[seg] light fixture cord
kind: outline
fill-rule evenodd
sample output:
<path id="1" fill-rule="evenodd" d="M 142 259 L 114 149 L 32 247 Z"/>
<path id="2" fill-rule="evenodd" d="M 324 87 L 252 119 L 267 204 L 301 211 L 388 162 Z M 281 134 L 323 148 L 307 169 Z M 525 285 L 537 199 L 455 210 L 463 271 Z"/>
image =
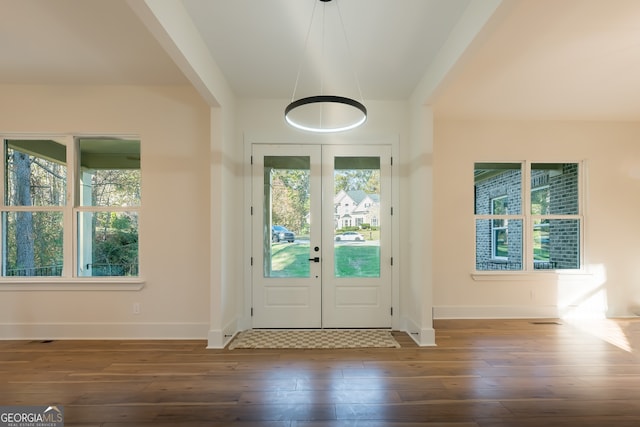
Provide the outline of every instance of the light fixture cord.
<path id="1" fill-rule="evenodd" d="M 351 46 L 350 46 L 340 8 L 339 1 L 335 0 L 336 4 L 344 39 L 345 39 L 345 43 L 347 48 L 347 52 L 350 64 L 354 77 L 356 85 L 360 98 L 361 102 L 365 103 L 363 97 L 359 79 L 357 74 L 351 50 Z"/>
<path id="2" fill-rule="evenodd" d="M 320 90 L 320 95 L 324 95 L 324 77 L 326 72 L 325 55 L 325 50 L 326 46 L 325 39 L 325 23 L 327 2 L 323 2 L 322 14 L 321 27 L 321 57 Z M 323 125 L 323 120 L 324 104 L 321 104 L 318 114 L 319 125 L 322 129 Z"/>
<path id="3" fill-rule="evenodd" d="M 297 90 L 301 74 L 304 61 L 308 47 L 308 44 L 314 18 L 317 3 L 318 2 L 314 1 L 311 17 L 306 35 L 304 44 L 303 51 L 299 64 L 296 78 L 292 95 L 291 102 L 295 101 L 295 97 Z"/>

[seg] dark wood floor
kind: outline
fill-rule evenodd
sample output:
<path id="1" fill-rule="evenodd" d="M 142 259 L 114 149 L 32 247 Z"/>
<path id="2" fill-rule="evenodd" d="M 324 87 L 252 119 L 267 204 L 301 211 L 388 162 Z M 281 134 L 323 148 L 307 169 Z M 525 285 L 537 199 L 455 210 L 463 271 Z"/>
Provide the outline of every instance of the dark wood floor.
<path id="1" fill-rule="evenodd" d="M 637 427 L 640 423 L 640 319 L 552 324 L 526 320 L 475 320 L 435 321 L 438 347 L 418 348 L 406 334 L 395 333 L 402 349 L 317 350 L 205 350 L 205 341 L 0 341 L 0 405 L 64 405 L 66 426 L 176 426 L 191 427 L 232 425 L 279 427 L 308 426 L 440 426 L 461 427 L 596 426 Z"/>

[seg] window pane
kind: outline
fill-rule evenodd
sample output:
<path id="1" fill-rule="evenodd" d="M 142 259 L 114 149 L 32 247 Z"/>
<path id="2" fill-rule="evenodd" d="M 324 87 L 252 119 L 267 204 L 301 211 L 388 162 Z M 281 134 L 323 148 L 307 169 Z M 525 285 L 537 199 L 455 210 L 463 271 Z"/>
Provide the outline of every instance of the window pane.
<path id="1" fill-rule="evenodd" d="M 337 278 L 371 277 L 380 277 L 380 236 L 383 231 L 383 226 L 380 222 L 380 157 L 335 157 L 334 162 L 334 273 Z"/>
<path id="2" fill-rule="evenodd" d="M 66 166 L 66 147 L 54 141 L 48 140 L 5 140 L 6 165 L 5 186 L 7 190 L 5 197 L 5 203 L 9 206 L 61 206 L 65 204 L 66 182 L 67 171 Z"/>
<path id="3" fill-rule="evenodd" d="M 533 232 L 534 240 L 533 244 L 534 254 L 534 269 L 580 269 L 580 224 L 579 220 L 569 219 L 550 219 L 548 220 L 535 220 Z"/>
<path id="4" fill-rule="evenodd" d="M 531 214 L 536 215 L 579 215 L 578 202 L 578 163 L 533 163 L 531 169 Z"/>
<path id="5" fill-rule="evenodd" d="M 533 221 L 533 249 L 534 253 L 533 255 L 534 263 L 536 263 L 536 268 L 544 269 L 544 264 L 550 264 L 550 253 L 549 249 L 550 245 L 549 230 L 549 220 L 543 220 L 539 219 Z"/>
<path id="6" fill-rule="evenodd" d="M 491 213 L 498 215 L 505 215 L 509 214 L 508 205 L 508 196 L 503 196 L 492 199 L 491 204 Z"/>
<path id="7" fill-rule="evenodd" d="M 140 206 L 140 142 L 136 140 L 106 139 L 80 139 L 79 144 L 80 180 L 80 192 L 79 197 L 81 206 Z"/>
<path id="8" fill-rule="evenodd" d="M 516 215 L 521 214 L 522 196 L 521 192 L 522 188 L 522 181 L 521 164 L 517 163 L 476 163 L 474 171 L 475 193 L 475 214 L 479 215 L 495 213 L 496 214 L 509 214 Z M 500 212 L 492 212 L 496 208 Z M 494 206 L 494 201 L 499 204 Z"/>
<path id="9" fill-rule="evenodd" d="M 6 250 L 3 255 L 3 276 L 61 276 L 63 265 L 63 212 L 43 212 L 21 211 L 19 212 L 4 212 L 2 216 L 3 226 L 5 231 L 3 246 Z"/>
<path id="10" fill-rule="evenodd" d="M 522 253 L 522 221 L 513 219 L 508 221 L 504 221 L 503 227 L 496 227 L 495 220 L 486 219 L 476 220 L 476 270 L 480 271 L 493 270 L 523 270 Z"/>
<path id="11" fill-rule="evenodd" d="M 310 188 L 310 156 L 264 156 L 264 222 L 267 226 L 263 239 L 264 277 L 310 277 L 310 270 Z"/>
<path id="12" fill-rule="evenodd" d="M 536 188 L 532 188 L 531 193 L 531 214 L 536 215 L 548 215 L 550 212 L 549 208 L 550 206 L 550 189 L 548 185 Z"/>
<path id="13" fill-rule="evenodd" d="M 493 246 L 493 254 L 494 258 L 508 258 L 508 230 L 505 228 L 498 228 L 494 229 L 492 246 Z"/>
<path id="14" fill-rule="evenodd" d="M 78 217 L 78 276 L 138 276 L 138 214 L 134 212 L 79 212 Z"/>

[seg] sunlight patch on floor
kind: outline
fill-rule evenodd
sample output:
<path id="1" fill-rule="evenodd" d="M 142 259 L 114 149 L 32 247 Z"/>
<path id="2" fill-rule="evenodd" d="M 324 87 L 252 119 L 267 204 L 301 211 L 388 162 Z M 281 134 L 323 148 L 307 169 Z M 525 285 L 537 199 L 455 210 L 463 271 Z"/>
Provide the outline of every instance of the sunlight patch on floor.
<path id="1" fill-rule="evenodd" d="M 568 323 L 586 333 L 596 337 L 613 345 L 623 350 L 632 353 L 632 347 L 628 338 L 620 326 L 615 320 L 609 319 L 592 319 L 576 317 L 569 317 L 564 319 Z"/>

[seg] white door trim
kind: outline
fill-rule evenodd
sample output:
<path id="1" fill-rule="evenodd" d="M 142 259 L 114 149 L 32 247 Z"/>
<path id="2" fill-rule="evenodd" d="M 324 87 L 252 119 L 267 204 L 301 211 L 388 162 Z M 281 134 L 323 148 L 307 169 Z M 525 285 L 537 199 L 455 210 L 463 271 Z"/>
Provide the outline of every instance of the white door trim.
<path id="1" fill-rule="evenodd" d="M 242 238 L 243 254 L 243 277 L 242 286 L 237 288 L 237 301 L 238 313 L 236 321 L 238 331 L 252 328 L 251 308 L 252 304 L 251 297 L 252 288 L 251 245 L 251 186 L 252 182 L 251 152 L 253 144 L 302 144 L 361 145 L 391 145 L 393 162 L 392 167 L 392 204 L 394 211 L 392 218 L 392 235 L 396 236 L 392 241 L 392 253 L 394 257 L 394 265 L 392 271 L 392 306 L 394 310 L 392 320 L 392 330 L 407 330 L 406 314 L 400 302 L 400 271 L 401 261 L 399 255 L 400 216 L 397 212 L 400 208 L 399 190 L 401 183 L 401 175 L 402 163 L 400 159 L 399 144 L 399 135 L 391 135 L 363 138 L 357 138 L 341 135 L 316 135 L 297 133 L 284 133 L 244 132 L 243 137 L 243 195 L 243 208 L 242 213 L 244 226 Z"/>

